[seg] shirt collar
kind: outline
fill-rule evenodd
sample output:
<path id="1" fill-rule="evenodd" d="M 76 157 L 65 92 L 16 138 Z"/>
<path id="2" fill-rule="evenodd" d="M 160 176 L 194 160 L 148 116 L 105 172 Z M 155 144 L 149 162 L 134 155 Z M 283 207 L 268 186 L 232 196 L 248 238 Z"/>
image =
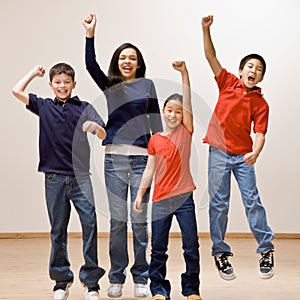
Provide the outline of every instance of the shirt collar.
<path id="1" fill-rule="evenodd" d="M 60 100 L 55 97 L 54 99 L 54 103 L 57 104 L 62 105 L 62 106 L 68 102 L 70 101 L 74 101 L 74 103 L 79 104 L 81 102 L 79 98 L 77 97 L 79 96 L 76 96 L 68 98 L 65 102 L 64 102 Z"/>
<path id="2" fill-rule="evenodd" d="M 255 86 L 253 90 L 252 90 L 249 92 L 253 92 L 262 96 L 263 96 L 262 91 L 260 87 Z M 244 86 L 241 81 L 240 79 L 236 86 L 237 88 L 241 88 L 247 90 L 245 86 Z"/>

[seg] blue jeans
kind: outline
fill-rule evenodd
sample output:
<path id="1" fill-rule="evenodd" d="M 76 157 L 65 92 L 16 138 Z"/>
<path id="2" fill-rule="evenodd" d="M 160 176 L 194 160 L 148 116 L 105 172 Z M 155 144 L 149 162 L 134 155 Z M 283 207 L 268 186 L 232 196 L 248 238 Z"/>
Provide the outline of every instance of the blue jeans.
<path id="1" fill-rule="evenodd" d="M 111 264 L 111 268 L 109 272 L 109 277 L 110 283 L 124 283 L 126 278 L 126 268 L 129 264 L 127 240 L 128 202 L 127 204 L 128 190 L 130 190 L 130 215 L 133 234 L 134 262 L 130 270 L 132 274 L 134 283 L 147 283 L 148 279 L 148 263 L 146 257 L 146 251 L 148 243 L 147 212 L 150 188 L 148 189 L 143 198 L 142 213 L 135 212 L 133 208 L 133 203 L 135 199 L 143 172 L 147 163 L 148 156 L 137 155 L 131 156 L 109 154 L 105 154 L 105 179 L 110 212 L 110 236 L 109 251 Z"/>
<path id="2" fill-rule="evenodd" d="M 210 224 L 210 233 L 213 244 L 212 249 L 212 255 L 224 253 L 231 253 L 231 248 L 224 240 L 227 228 L 230 194 L 231 172 L 235 177 L 238 184 L 250 229 L 258 244 L 257 253 L 275 248 L 271 241 L 274 237 L 273 232 L 267 224 L 266 212 L 261 202 L 256 184 L 256 179 L 254 167 L 247 164 L 244 160 L 244 155 L 236 155 L 228 153 L 211 146 L 209 148 L 208 175 L 208 180 L 210 200 L 209 210 Z"/>
<path id="3" fill-rule="evenodd" d="M 51 229 L 51 250 L 49 268 L 50 278 L 55 281 L 61 283 L 73 281 L 73 273 L 70 268 L 70 264 L 68 259 L 67 242 L 67 229 L 69 221 L 71 209 L 71 200 L 79 216 L 82 228 L 83 251 L 84 263 L 81 267 L 79 273 L 79 278 L 81 282 L 87 286 L 92 287 L 97 285 L 99 280 L 106 271 L 98 266 L 97 249 L 97 222 L 94 204 L 94 199 L 92 185 L 89 176 L 67 176 L 54 173 L 45 173 L 45 184 L 46 200 Z"/>
<path id="4" fill-rule="evenodd" d="M 170 299 L 171 286 L 169 280 L 165 279 L 167 271 L 166 266 L 168 255 L 166 254 L 168 247 L 169 233 L 172 222 L 173 216 L 176 216 L 178 222 L 181 230 L 182 238 L 182 245 L 184 258 L 186 266 L 185 272 L 181 274 L 182 295 L 187 296 L 193 294 L 199 294 L 200 278 L 199 280 L 200 269 L 199 262 L 200 258 L 199 251 L 199 245 L 197 233 L 197 226 L 195 214 L 195 207 L 193 197 L 193 193 L 187 193 L 153 203 L 152 212 L 152 240 L 151 259 L 149 271 L 150 283 L 150 288 L 152 295 L 159 294 L 164 295 L 166 299 Z"/>

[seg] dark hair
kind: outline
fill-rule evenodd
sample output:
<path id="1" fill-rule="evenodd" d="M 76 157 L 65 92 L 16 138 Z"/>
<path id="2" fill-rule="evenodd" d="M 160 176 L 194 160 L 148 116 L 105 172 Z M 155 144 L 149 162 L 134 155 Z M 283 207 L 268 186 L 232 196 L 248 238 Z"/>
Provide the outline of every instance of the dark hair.
<path id="1" fill-rule="evenodd" d="M 57 75 L 64 73 L 65 74 L 71 77 L 73 82 L 75 81 L 75 72 L 73 68 L 69 65 L 65 63 L 58 63 L 51 68 L 49 72 L 50 82 L 51 82 L 54 76 Z"/>
<path id="2" fill-rule="evenodd" d="M 241 60 L 239 67 L 239 70 L 243 70 L 243 69 L 247 62 L 251 59 L 256 59 L 260 61 L 262 63 L 263 67 L 262 76 L 264 76 L 266 69 L 266 63 L 262 56 L 261 56 L 257 54 L 250 54 L 246 56 Z"/>
<path id="3" fill-rule="evenodd" d="M 109 82 L 108 85 L 111 86 L 121 82 L 125 80 L 124 79 L 119 69 L 118 63 L 119 57 L 121 53 L 124 49 L 131 48 L 132 48 L 136 51 L 138 63 L 138 67 L 139 67 L 136 72 L 136 78 L 138 78 L 145 77 L 146 67 L 142 54 L 138 48 L 132 44 L 130 43 L 124 43 L 115 50 L 111 59 L 108 72 L 108 78 Z"/>
<path id="4" fill-rule="evenodd" d="M 173 100 L 177 100 L 181 102 L 182 104 L 183 102 L 183 96 L 180 94 L 175 93 L 171 95 L 165 100 L 163 107 L 164 109 L 166 105 L 169 101 Z"/>

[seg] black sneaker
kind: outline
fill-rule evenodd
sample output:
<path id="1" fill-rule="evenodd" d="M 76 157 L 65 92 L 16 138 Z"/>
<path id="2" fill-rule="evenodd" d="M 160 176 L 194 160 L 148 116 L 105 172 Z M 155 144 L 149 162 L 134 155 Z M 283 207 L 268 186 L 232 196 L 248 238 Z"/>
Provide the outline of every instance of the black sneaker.
<path id="1" fill-rule="evenodd" d="M 260 266 L 259 273 L 260 278 L 264 279 L 268 279 L 272 277 L 274 274 L 274 259 L 273 254 L 274 250 L 270 249 L 272 250 L 270 250 L 260 253 L 259 266 Z"/>
<path id="2" fill-rule="evenodd" d="M 219 272 L 221 278 L 225 280 L 232 280 L 236 278 L 236 274 L 232 266 L 228 260 L 228 256 L 233 256 L 233 254 L 231 253 L 223 253 L 222 255 L 218 255 L 214 257 L 215 263 Z"/>

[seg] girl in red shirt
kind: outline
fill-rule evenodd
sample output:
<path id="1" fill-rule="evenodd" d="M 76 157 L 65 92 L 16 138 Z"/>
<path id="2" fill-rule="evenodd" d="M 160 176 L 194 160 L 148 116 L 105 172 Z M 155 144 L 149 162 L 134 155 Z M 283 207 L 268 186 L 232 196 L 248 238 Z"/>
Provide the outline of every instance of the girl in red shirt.
<path id="1" fill-rule="evenodd" d="M 152 212 L 152 220 L 151 259 L 149 272 L 150 284 L 150 289 L 153 296 L 152 299 L 159 300 L 170 299 L 171 286 L 169 280 L 166 279 L 166 268 L 169 233 L 173 216 L 177 218 L 181 231 L 186 269 L 181 275 L 182 294 L 190 300 L 201 300 L 199 289 L 200 282 L 199 277 L 200 270 L 199 263 L 199 248 L 193 191 L 195 187 L 190 170 L 190 163 L 191 145 L 193 130 L 193 119 L 189 78 L 185 62 L 177 61 L 172 64 L 174 69 L 180 72 L 182 77 L 182 83 L 183 95 L 173 94 L 166 99 L 162 112 L 165 122 L 165 131 L 152 135 L 148 147 L 149 157 L 134 204 L 136 211 L 141 211 L 142 199 L 154 176 L 154 188 Z"/>

